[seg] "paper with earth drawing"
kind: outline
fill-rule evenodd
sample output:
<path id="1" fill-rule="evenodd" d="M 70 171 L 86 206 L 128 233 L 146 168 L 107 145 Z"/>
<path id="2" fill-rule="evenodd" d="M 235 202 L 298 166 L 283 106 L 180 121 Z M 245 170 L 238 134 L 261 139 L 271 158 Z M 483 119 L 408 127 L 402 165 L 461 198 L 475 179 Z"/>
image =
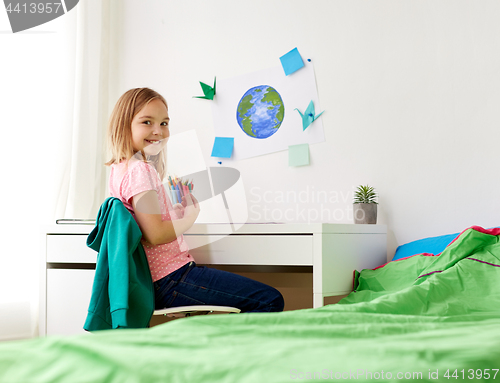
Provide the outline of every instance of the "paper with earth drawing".
<path id="1" fill-rule="evenodd" d="M 214 131 L 216 137 L 234 137 L 234 145 L 232 157 L 224 162 L 229 162 L 285 150 L 291 145 L 320 143 L 324 141 L 324 132 L 321 117 L 304 132 L 302 118 L 294 109 L 303 107 L 312 101 L 319 111 L 320 107 L 312 63 L 306 63 L 304 67 L 290 76 L 286 76 L 280 66 L 226 79 L 217 79 L 217 95 L 212 103 Z"/>

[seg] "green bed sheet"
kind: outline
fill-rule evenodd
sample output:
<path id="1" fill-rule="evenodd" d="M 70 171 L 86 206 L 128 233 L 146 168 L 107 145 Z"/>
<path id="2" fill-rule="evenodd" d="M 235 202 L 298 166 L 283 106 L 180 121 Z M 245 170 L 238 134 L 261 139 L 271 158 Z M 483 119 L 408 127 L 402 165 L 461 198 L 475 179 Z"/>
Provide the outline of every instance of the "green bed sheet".
<path id="1" fill-rule="evenodd" d="M 338 304 L 319 308 L 280 313 L 220 315 L 186 318 L 144 330 L 112 330 L 69 337 L 51 337 L 0 344 L 0 382 L 120 382 L 241 382 L 342 381 L 418 381 L 441 382 L 474 381 L 500 381 L 500 256 L 499 232 L 472 228 L 465 231 L 438 256 L 420 255 L 393 262 L 375 270 L 364 270 L 356 277 L 356 290 Z"/>

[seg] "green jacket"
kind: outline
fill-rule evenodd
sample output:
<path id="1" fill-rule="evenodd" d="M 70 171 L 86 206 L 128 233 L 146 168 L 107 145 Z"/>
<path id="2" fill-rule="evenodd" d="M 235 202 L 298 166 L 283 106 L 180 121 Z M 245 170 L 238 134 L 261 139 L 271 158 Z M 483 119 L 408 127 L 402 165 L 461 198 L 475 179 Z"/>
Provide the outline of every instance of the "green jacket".
<path id="1" fill-rule="evenodd" d="M 87 238 L 87 246 L 98 252 L 96 270 L 88 313 L 84 326 L 85 330 L 89 331 L 122 328 L 147 328 L 154 310 L 154 293 L 151 275 L 144 249 L 140 242 L 142 235 L 139 227 L 130 213 L 119 199 L 111 197 L 105 200 L 100 208 L 96 222 L 96 226 Z"/>

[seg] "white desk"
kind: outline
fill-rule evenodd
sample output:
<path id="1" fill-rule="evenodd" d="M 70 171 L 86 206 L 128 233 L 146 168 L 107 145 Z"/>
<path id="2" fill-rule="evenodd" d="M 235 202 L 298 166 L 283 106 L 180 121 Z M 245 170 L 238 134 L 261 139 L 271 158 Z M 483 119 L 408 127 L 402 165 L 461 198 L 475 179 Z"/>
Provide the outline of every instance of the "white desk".
<path id="1" fill-rule="evenodd" d="M 352 281 L 353 271 L 376 267 L 386 262 L 386 227 L 382 225 L 328 224 L 245 224 L 233 233 L 228 225 L 220 224 L 196 224 L 184 235 L 197 264 L 219 265 L 312 266 L 313 278 L 313 305 L 318 308 L 324 304 L 324 297 L 348 294 L 352 289 Z M 97 253 L 86 246 L 87 237 L 94 225 L 51 225 L 43 228 L 42 237 L 42 261 L 40 319 L 39 325 L 40 335 L 51 334 L 71 334 L 83 331 L 82 327 L 86 316 L 89 303 Z"/>

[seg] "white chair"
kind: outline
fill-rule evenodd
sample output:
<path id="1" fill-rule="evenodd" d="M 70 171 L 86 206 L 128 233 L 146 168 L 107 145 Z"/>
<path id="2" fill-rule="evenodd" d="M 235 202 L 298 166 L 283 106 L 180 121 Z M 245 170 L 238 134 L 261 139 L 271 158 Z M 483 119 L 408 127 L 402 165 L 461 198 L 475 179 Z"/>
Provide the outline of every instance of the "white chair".
<path id="1" fill-rule="evenodd" d="M 211 313 L 239 313 L 242 311 L 238 308 L 227 306 L 222 306 L 200 305 L 194 305 L 190 306 L 183 306 L 167 308 L 154 311 L 153 316 L 160 316 L 162 315 L 171 318 L 181 318 L 198 315 L 205 315 Z"/>

